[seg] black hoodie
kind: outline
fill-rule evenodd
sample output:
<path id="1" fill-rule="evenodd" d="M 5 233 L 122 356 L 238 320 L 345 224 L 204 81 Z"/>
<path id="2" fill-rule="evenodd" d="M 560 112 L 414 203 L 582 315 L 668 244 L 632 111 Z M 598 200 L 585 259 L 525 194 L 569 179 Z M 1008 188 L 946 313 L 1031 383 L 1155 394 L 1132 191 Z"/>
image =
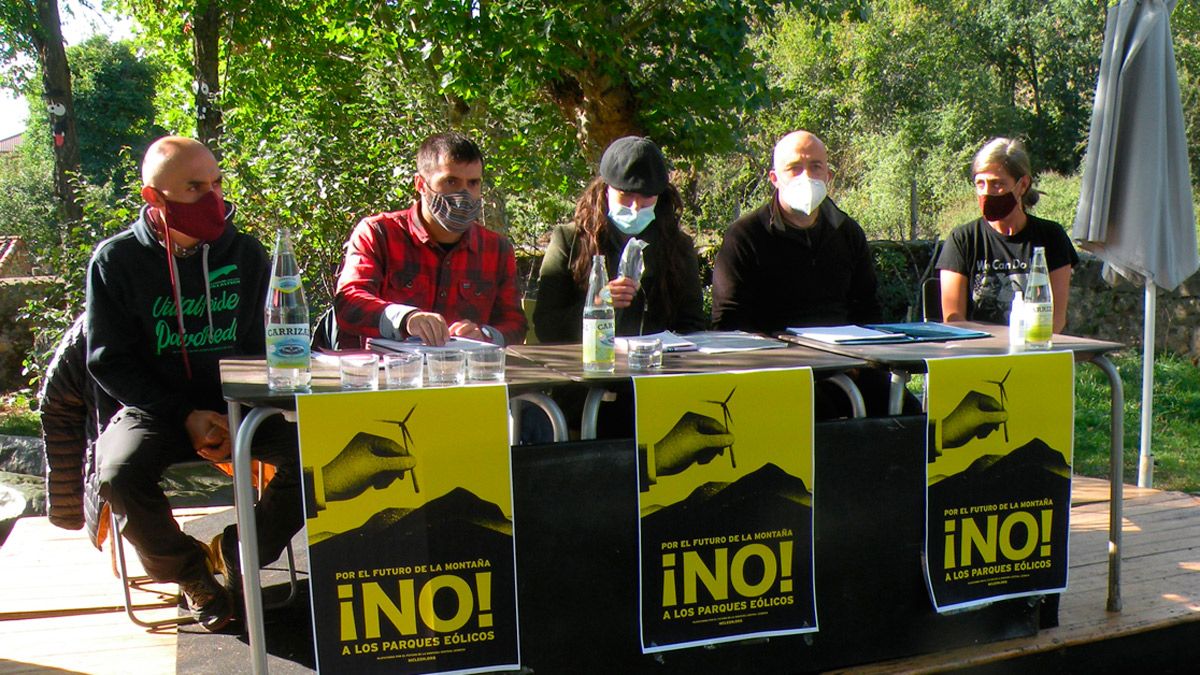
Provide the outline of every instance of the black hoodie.
<path id="1" fill-rule="evenodd" d="M 263 308 L 270 272 L 266 251 L 254 237 L 237 231 L 232 224 L 235 208 L 227 203 L 226 230 L 215 242 L 200 244 L 200 250 L 186 258 L 175 257 L 186 338 L 186 356 L 191 372 L 186 369 L 166 252 L 147 219 L 147 206 L 129 229 L 98 244 L 88 268 L 86 318 L 89 371 L 104 390 L 123 405 L 137 407 L 181 424 L 194 409 L 224 412 L 219 375 L 219 360 L 228 356 L 264 354 Z"/>

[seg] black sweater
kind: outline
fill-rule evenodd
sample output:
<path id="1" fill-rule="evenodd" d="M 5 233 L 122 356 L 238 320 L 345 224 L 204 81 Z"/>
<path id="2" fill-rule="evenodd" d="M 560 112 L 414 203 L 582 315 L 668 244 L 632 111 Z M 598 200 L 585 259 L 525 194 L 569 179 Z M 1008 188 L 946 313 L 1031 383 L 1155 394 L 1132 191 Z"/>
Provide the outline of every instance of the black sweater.
<path id="1" fill-rule="evenodd" d="M 876 296 L 877 280 L 872 258 L 863 229 L 828 198 L 819 207 L 820 217 L 814 226 L 804 231 L 783 225 L 773 196 L 771 202 L 739 218 L 728 228 L 714 267 L 713 300 L 713 323 L 719 329 L 735 329 L 765 333 L 779 333 L 791 326 L 837 325 L 879 322 L 881 310 Z"/>
<path id="2" fill-rule="evenodd" d="M 87 286 L 87 318 L 88 368 L 99 385 L 118 402 L 181 423 L 194 409 L 225 411 L 219 379 L 219 360 L 227 356 L 264 354 L 263 307 L 270 274 L 266 252 L 254 237 L 239 232 L 231 225 L 235 209 L 229 204 L 226 230 L 218 240 L 202 245 L 194 255 L 174 259 L 180 282 L 190 377 L 185 368 L 166 253 L 146 220 L 146 207 L 129 229 L 100 243 L 89 264 Z"/>

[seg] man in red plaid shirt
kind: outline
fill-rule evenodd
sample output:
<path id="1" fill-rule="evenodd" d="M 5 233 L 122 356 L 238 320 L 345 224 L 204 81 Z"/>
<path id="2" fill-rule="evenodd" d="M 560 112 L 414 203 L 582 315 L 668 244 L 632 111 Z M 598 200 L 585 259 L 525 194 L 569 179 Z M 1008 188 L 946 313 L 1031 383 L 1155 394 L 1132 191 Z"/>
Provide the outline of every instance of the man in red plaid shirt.
<path id="1" fill-rule="evenodd" d="M 418 149 L 415 187 L 419 197 L 407 210 L 372 215 L 359 222 L 351 235 L 334 300 L 342 346 L 374 337 L 397 339 L 420 337 L 426 344 L 443 345 L 452 335 L 500 343 L 522 343 L 527 326 L 518 295 L 515 258 L 511 243 L 504 237 L 480 226 L 483 155 L 475 143 L 459 133 L 443 133 L 428 137 Z"/>

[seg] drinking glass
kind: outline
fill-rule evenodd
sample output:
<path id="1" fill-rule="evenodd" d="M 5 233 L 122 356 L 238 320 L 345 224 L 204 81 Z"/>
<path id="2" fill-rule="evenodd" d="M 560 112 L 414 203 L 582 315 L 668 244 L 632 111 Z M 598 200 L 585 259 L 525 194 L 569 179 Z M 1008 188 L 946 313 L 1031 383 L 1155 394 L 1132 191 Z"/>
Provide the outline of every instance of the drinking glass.
<path id="1" fill-rule="evenodd" d="M 655 338 L 651 339 L 629 339 L 628 344 L 628 366 L 631 371 L 643 371 L 661 368 L 663 351 L 661 339 Z"/>
<path id="2" fill-rule="evenodd" d="M 339 358 L 339 366 L 342 390 L 376 390 L 378 386 L 378 377 L 379 355 L 372 353 L 370 354 L 352 354 L 344 355 Z"/>
<path id="3" fill-rule="evenodd" d="M 399 352 L 399 353 L 383 355 L 386 389 L 400 389 L 417 388 L 422 387 L 424 362 L 423 355 L 417 352 Z"/>
<path id="4" fill-rule="evenodd" d="M 503 382 L 505 369 L 505 350 L 496 346 L 467 350 L 467 379 L 472 382 Z"/>
<path id="5" fill-rule="evenodd" d="M 465 353 L 461 350 L 449 349 L 445 350 L 432 350 L 426 353 L 426 376 L 425 381 L 428 386 L 450 386 L 463 384 L 465 379 L 466 363 Z"/>

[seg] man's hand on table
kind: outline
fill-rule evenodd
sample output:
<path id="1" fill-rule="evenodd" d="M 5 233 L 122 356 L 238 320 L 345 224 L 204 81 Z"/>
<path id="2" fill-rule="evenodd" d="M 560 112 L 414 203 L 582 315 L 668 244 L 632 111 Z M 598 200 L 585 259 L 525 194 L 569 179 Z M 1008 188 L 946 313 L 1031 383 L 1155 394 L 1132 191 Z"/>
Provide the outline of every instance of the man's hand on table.
<path id="1" fill-rule="evenodd" d="M 432 312 L 413 311 L 406 315 L 404 322 L 404 332 L 411 336 L 418 337 L 428 345 L 437 346 L 445 345 L 451 334 L 451 327 L 447 325 L 445 319 L 442 315 Z"/>
<path id="2" fill-rule="evenodd" d="M 472 321 L 468 320 L 460 320 L 449 326 L 449 332 L 451 336 L 469 338 L 482 341 L 490 341 L 489 337 L 487 336 L 479 325 Z"/>

